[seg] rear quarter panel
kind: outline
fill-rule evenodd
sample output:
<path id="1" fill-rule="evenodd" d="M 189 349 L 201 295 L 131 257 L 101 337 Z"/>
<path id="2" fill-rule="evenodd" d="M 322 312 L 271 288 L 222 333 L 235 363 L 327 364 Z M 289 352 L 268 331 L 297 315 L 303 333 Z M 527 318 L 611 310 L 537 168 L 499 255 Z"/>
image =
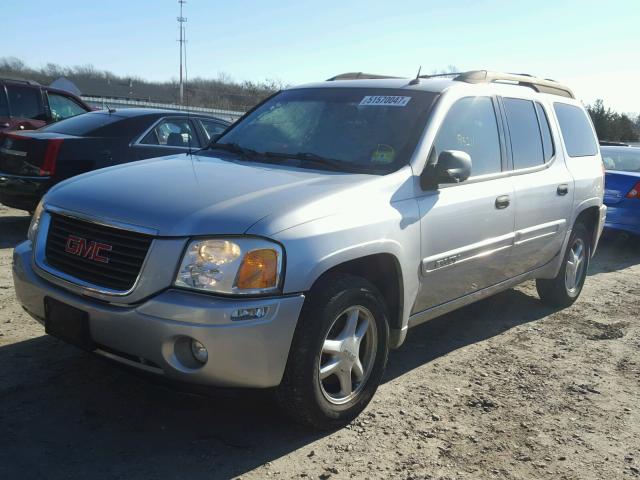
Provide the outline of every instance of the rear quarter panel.
<path id="1" fill-rule="evenodd" d="M 555 128 L 561 133 L 560 137 L 565 159 L 565 163 L 574 180 L 573 210 L 569 225 L 572 227 L 576 219 L 581 212 L 590 207 L 599 207 L 603 204 L 604 188 L 604 170 L 601 156 L 598 147 L 596 155 L 588 156 L 571 157 L 567 151 L 566 142 L 554 108 L 551 108 L 552 116 L 552 120 L 555 124 Z M 578 107 L 584 111 L 584 108 L 580 102 L 574 100 L 564 99 L 559 102 L 555 96 L 552 105 L 553 107 L 555 103 L 564 103 Z M 597 146 L 598 143 L 596 134 L 590 119 L 589 115 L 585 112 L 591 126 L 592 133 Z"/>

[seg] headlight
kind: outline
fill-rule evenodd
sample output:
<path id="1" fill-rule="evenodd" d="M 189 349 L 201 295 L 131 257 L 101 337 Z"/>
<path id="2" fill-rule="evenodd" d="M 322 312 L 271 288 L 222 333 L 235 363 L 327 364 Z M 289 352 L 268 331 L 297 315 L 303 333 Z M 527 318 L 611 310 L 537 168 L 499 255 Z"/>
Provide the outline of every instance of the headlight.
<path id="1" fill-rule="evenodd" d="M 34 243 L 37 236 L 38 231 L 41 217 L 44 210 L 43 201 L 41 200 L 35 210 L 32 216 L 29 228 L 27 234 L 29 240 Z"/>
<path id="2" fill-rule="evenodd" d="M 282 272 L 283 250 L 278 244 L 262 239 L 248 238 L 221 238 L 193 240 L 189 244 L 184 255 L 174 283 L 176 286 L 223 294 L 264 294 L 278 291 Z"/>

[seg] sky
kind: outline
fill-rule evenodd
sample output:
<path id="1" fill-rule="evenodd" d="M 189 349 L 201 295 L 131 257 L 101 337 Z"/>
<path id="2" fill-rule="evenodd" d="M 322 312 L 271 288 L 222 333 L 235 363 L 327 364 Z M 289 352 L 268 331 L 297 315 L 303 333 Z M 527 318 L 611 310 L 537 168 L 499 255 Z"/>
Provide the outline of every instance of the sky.
<path id="1" fill-rule="evenodd" d="M 188 77 L 217 77 L 221 72 L 238 81 L 274 79 L 289 85 L 318 81 L 343 72 L 360 71 L 413 77 L 421 65 L 424 74 L 454 66 L 459 70 L 483 69 L 531 74 L 564 82 L 587 104 L 600 97 L 608 107 L 621 112 L 640 113 L 640 0 L 539 0 L 533 1 L 509 0 L 332 0 L 314 1 L 297 0 L 255 1 L 187 0 L 183 14 L 186 18 Z M 33 68 L 52 63 L 68 66 L 92 64 L 95 68 L 152 80 L 167 80 L 178 78 L 178 0 L 90 0 L 31 0 L 5 4 L 0 20 L 0 57 L 18 57 Z"/>

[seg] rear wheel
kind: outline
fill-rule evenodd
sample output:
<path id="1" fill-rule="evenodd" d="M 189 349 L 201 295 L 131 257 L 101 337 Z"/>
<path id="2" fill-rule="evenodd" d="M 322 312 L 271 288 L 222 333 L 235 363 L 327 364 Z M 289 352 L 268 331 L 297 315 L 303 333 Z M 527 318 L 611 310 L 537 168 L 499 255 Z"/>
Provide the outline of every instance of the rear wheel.
<path id="1" fill-rule="evenodd" d="M 277 391 L 277 398 L 282 409 L 297 421 L 322 429 L 337 428 L 351 421 L 366 407 L 380 383 L 388 355 L 388 323 L 386 311 L 382 298 L 373 285 L 362 278 L 349 275 L 337 274 L 323 280 L 314 288 L 300 318 L 292 344 L 283 380 Z"/>
<path id="2" fill-rule="evenodd" d="M 544 302 L 554 306 L 567 307 L 573 304 L 581 293 L 587 274 L 591 251 L 588 231 L 583 224 L 576 224 L 572 232 L 561 268 L 557 276 L 553 279 L 537 279 L 536 286 L 540 297 Z"/>

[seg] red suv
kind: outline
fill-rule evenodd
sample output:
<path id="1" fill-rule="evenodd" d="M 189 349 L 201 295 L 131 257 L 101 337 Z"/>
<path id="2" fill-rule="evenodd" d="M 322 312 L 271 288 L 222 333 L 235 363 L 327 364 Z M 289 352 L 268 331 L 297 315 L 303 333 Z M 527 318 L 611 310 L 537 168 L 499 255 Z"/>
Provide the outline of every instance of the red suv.
<path id="1" fill-rule="evenodd" d="M 0 132 L 4 130 L 30 130 L 39 128 L 47 124 L 66 118 L 90 111 L 93 109 L 76 96 L 68 92 L 44 86 L 32 81 L 0 79 Z"/>

